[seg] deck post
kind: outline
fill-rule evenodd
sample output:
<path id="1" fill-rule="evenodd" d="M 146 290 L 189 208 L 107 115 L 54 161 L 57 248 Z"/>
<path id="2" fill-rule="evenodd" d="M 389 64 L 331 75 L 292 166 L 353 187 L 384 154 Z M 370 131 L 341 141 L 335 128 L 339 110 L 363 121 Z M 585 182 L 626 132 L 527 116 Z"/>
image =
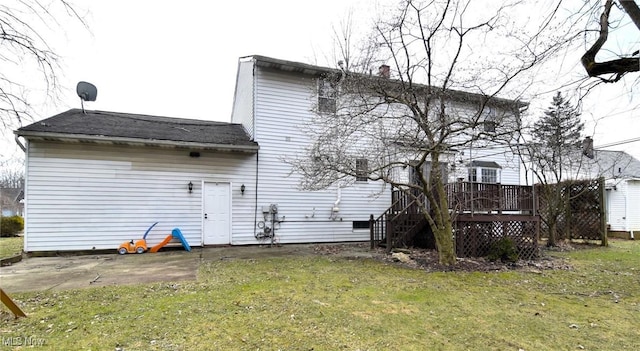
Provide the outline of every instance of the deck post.
<path id="1" fill-rule="evenodd" d="M 370 214 L 369 224 L 370 236 L 370 249 L 373 250 L 375 246 L 374 240 L 375 242 L 374 231 L 374 227 L 375 223 L 374 216 L 373 214 Z"/>
<path id="2" fill-rule="evenodd" d="M 391 252 L 392 247 L 392 242 L 393 226 L 392 222 L 390 218 L 387 218 L 386 221 L 387 221 L 386 232 L 386 251 L 387 253 Z"/>
<path id="3" fill-rule="evenodd" d="M 600 212 L 601 238 L 601 246 L 608 246 L 608 237 L 606 221 L 606 210 L 605 206 L 606 206 L 605 198 L 606 194 L 604 177 L 599 177 L 598 179 L 600 194 Z"/>

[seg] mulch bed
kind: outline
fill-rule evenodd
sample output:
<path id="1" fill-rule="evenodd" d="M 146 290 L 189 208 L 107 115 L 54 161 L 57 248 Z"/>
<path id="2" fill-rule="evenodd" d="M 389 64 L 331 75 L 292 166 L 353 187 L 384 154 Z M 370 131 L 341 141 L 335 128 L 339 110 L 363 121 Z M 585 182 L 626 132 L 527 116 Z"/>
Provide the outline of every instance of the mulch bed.
<path id="1" fill-rule="evenodd" d="M 564 259 L 547 255 L 546 251 L 569 251 L 578 249 L 582 247 L 566 243 L 554 248 L 541 247 L 541 256 L 534 260 L 520 260 L 514 263 L 510 262 L 490 261 L 483 257 L 471 258 L 457 258 L 457 265 L 449 266 L 441 265 L 438 261 L 438 253 L 434 250 L 416 248 L 398 249 L 388 255 L 383 247 L 370 250 L 369 243 L 345 243 L 343 244 L 318 244 L 313 247 L 314 253 L 321 255 L 334 255 L 344 257 L 363 257 L 358 252 L 368 252 L 370 258 L 410 268 L 424 270 L 428 272 L 447 272 L 451 271 L 470 272 L 509 271 L 515 270 L 539 273 L 545 270 L 573 270 L 572 266 Z"/>

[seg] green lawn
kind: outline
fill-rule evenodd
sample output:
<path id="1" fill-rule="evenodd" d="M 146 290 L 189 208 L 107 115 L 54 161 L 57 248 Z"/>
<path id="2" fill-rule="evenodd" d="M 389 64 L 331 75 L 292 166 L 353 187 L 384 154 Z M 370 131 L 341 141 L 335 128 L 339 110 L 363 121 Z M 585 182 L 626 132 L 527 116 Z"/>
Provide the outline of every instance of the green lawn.
<path id="1" fill-rule="evenodd" d="M 21 237 L 0 237 L 0 258 L 6 258 L 21 254 L 23 249 L 23 242 L 24 238 L 20 236 Z"/>
<path id="2" fill-rule="evenodd" d="M 316 256 L 249 260 L 224 260 L 207 263 L 200 268 L 198 281 L 117 287 L 100 287 L 69 291 L 12 294 L 30 317 L 12 321 L 5 312 L 0 332 L 6 349 L 11 336 L 32 343 L 44 342 L 44 350 L 113 350 L 118 347 L 127 350 L 517 350 L 637 350 L 640 343 L 640 241 L 611 241 L 609 248 L 596 247 L 553 255 L 567 259 L 575 269 L 542 272 L 428 273 L 371 260 L 347 260 Z"/>

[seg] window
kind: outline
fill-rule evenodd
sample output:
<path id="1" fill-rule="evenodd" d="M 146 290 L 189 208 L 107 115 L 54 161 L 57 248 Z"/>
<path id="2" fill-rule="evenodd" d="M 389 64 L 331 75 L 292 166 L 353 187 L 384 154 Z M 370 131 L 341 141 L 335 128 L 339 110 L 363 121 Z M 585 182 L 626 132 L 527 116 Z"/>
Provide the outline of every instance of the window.
<path id="1" fill-rule="evenodd" d="M 366 221 L 353 221 L 353 228 L 354 230 L 359 229 L 369 229 L 369 222 L 368 220 Z"/>
<path id="2" fill-rule="evenodd" d="M 469 173 L 468 177 L 470 182 L 478 182 L 476 174 L 477 173 L 475 168 L 469 168 Z"/>
<path id="3" fill-rule="evenodd" d="M 497 169 L 486 168 L 482 168 L 481 171 L 481 182 L 484 183 L 491 183 L 493 184 L 498 183 L 497 172 L 498 174 Z"/>
<path id="4" fill-rule="evenodd" d="M 496 184 L 501 182 L 500 175 L 500 171 L 501 167 L 496 162 L 478 161 L 473 161 L 471 165 L 468 169 L 468 178 L 470 182 L 476 182 L 483 183 Z"/>
<path id="5" fill-rule="evenodd" d="M 326 79 L 318 79 L 318 111 L 322 113 L 336 113 L 336 98 L 337 94 L 335 84 Z"/>
<path id="6" fill-rule="evenodd" d="M 411 184 L 421 185 L 422 183 L 417 171 L 416 166 L 411 166 L 409 169 L 409 180 Z M 443 183 L 448 183 L 448 174 L 449 164 L 446 162 L 441 162 L 439 163 L 441 171 L 441 178 Z M 423 163 L 422 171 L 425 178 L 429 183 L 432 169 L 431 161 L 427 161 Z"/>
<path id="7" fill-rule="evenodd" d="M 355 169 L 356 173 L 356 181 L 365 181 L 365 183 L 368 179 L 369 174 L 368 165 L 368 160 L 366 159 L 356 159 Z"/>
<path id="8" fill-rule="evenodd" d="M 496 127 L 497 122 L 495 121 L 497 120 L 495 110 L 494 110 L 490 107 L 486 106 L 485 109 L 483 125 L 484 127 L 484 132 L 489 133 L 495 133 Z"/>

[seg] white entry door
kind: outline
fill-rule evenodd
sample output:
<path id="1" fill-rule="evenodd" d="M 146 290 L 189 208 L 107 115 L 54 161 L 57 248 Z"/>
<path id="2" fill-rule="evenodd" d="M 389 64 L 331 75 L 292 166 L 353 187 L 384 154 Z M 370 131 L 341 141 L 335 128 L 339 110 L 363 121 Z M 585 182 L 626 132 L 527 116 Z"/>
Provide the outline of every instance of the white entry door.
<path id="1" fill-rule="evenodd" d="M 204 236 L 203 240 L 205 245 L 217 245 L 230 244 L 231 222 L 231 214 L 230 183 L 217 183 L 205 183 L 203 195 L 204 197 L 204 217 L 203 221 Z"/>

